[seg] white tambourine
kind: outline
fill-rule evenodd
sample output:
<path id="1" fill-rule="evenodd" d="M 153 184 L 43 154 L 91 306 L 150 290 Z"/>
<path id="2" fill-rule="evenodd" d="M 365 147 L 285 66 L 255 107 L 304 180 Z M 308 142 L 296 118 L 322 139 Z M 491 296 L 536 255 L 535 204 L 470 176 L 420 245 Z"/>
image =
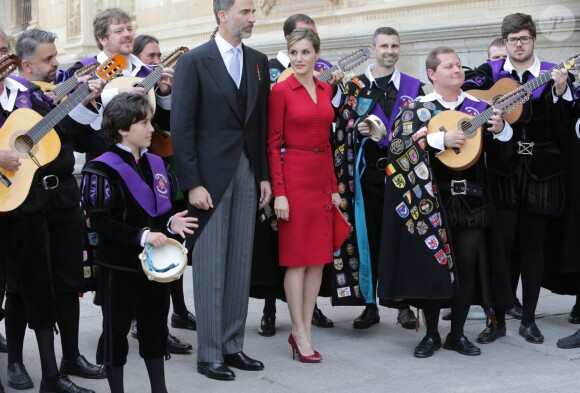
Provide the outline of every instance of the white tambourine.
<path id="1" fill-rule="evenodd" d="M 386 135 L 386 128 L 382 120 L 377 116 L 371 114 L 363 121 L 369 125 L 370 129 L 370 136 L 373 141 L 378 142 L 383 139 Z"/>
<path id="2" fill-rule="evenodd" d="M 139 255 L 141 262 L 142 268 L 148 279 L 165 283 L 175 281 L 181 277 L 187 265 L 187 249 L 184 245 L 173 239 L 167 239 L 167 243 L 164 246 L 155 248 L 148 244 Z"/>

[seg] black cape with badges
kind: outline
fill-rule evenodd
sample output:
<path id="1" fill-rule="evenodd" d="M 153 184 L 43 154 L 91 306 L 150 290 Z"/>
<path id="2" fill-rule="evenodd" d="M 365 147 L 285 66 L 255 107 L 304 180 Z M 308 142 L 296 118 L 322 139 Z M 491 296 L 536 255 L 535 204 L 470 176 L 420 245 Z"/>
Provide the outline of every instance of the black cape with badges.
<path id="1" fill-rule="evenodd" d="M 448 229 L 441 202 L 428 162 L 426 132 L 423 127 L 424 123 L 417 114 L 418 110 L 424 108 L 424 103 L 413 101 L 395 123 L 393 138 L 389 149 L 382 232 L 377 294 L 381 305 L 390 305 L 395 301 L 404 300 L 412 304 L 420 305 L 422 300 L 449 299 L 457 292 L 457 273 L 451 248 L 448 237 Z M 413 122 L 401 121 L 412 116 Z"/>

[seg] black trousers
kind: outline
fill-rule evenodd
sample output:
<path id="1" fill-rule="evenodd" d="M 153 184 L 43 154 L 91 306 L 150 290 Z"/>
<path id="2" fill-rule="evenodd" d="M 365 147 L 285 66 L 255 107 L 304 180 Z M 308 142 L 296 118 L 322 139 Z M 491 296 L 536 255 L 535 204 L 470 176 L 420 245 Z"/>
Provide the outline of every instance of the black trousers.
<path id="1" fill-rule="evenodd" d="M 97 350 L 97 362 L 111 364 L 114 368 L 125 365 L 128 352 L 128 342 L 127 338 L 133 317 L 137 320 L 139 331 L 139 353 L 142 358 L 147 359 L 163 357 L 166 353 L 167 335 L 168 335 L 167 320 L 169 309 L 169 303 L 170 285 L 149 280 L 143 272 L 129 272 L 100 267 L 99 272 L 99 290 L 102 291 L 103 333 L 100 338 Z"/>

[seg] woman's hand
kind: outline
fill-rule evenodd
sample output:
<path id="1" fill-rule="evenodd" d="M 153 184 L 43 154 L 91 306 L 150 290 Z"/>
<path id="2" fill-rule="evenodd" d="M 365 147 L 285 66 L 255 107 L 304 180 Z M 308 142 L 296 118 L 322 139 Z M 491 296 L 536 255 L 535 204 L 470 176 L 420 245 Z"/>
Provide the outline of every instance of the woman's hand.
<path id="1" fill-rule="evenodd" d="M 194 217 L 187 217 L 188 212 L 189 211 L 185 210 L 175 214 L 171 222 L 170 227 L 171 231 L 179 235 L 183 238 L 185 238 L 187 234 L 192 234 L 194 233 L 193 229 L 198 228 L 198 223 L 197 225 L 198 218 Z"/>
<path id="2" fill-rule="evenodd" d="M 288 221 L 289 219 L 289 205 L 288 200 L 286 196 L 277 196 L 279 197 L 275 197 L 274 204 L 274 210 L 276 215 L 278 219 Z"/>
<path id="3" fill-rule="evenodd" d="M 146 237 L 145 242 L 147 244 L 151 244 L 154 248 L 160 247 L 166 244 L 167 242 L 167 236 L 160 232 L 149 232 Z"/>
<path id="4" fill-rule="evenodd" d="M 342 202 L 342 200 L 339 194 L 340 193 L 332 193 L 332 201 L 333 205 L 337 206 L 338 208 Z"/>

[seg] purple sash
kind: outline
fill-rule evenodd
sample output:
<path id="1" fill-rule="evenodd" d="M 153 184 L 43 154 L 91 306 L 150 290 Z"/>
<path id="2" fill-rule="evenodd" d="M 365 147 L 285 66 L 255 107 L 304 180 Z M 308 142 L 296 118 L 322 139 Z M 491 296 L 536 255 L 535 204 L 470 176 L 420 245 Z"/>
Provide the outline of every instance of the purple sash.
<path id="1" fill-rule="evenodd" d="M 494 82 L 497 82 L 498 80 L 506 77 L 515 80 L 512 74 L 504 70 L 503 67 L 505 63 L 505 59 L 498 59 L 500 60 L 491 61 L 487 60 L 492 70 L 492 74 Z M 535 89 L 532 96 L 532 100 L 539 100 L 547 84 L 545 84 Z M 556 64 L 545 62 L 540 62 L 540 71 L 544 72 L 553 68 Z M 528 80 L 528 82 L 536 78 L 534 75 L 530 74 Z"/>
<path id="2" fill-rule="evenodd" d="M 72 73 L 68 70 L 58 70 L 55 80 L 55 84 L 57 85 L 67 80 L 75 74 L 73 73 Z M 97 62 L 97 60 L 96 56 L 84 59 L 78 61 L 78 63 L 82 64 L 83 67 L 87 66 L 90 64 Z"/>
<path id="3" fill-rule="evenodd" d="M 460 111 L 464 113 L 468 114 L 472 116 L 476 116 L 480 114 L 486 110 L 490 106 L 484 101 L 473 101 L 466 97 L 458 109 Z"/>
<path id="4" fill-rule="evenodd" d="M 31 109 L 32 105 L 30 93 L 30 89 L 25 91 L 18 91 L 16 101 L 15 99 L 14 109 L 18 109 L 23 108 Z M 28 87 L 28 81 L 24 78 L 16 76 L 9 76 L 7 77 L 16 81 L 26 87 Z M 2 127 L 6 120 L 0 111 L 0 127 Z M 42 97 L 38 97 L 43 101 Z"/>
<path id="5" fill-rule="evenodd" d="M 384 138 L 378 143 L 379 147 L 384 148 L 388 147 L 392 134 L 392 127 L 396 118 L 400 113 L 403 107 L 415 99 L 419 93 L 421 81 L 406 74 L 400 73 L 400 81 L 398 94 L 389 118 L 388 121 L 380 105 L 374 105 L 374 106 L 370 113 L 379 117 L 385 125 L 387 132 L 387 137 Z"/>
<path id="6" fill-rule="evenodd" d="M 135 76 L 140 78 L 144 78 L 148 76 L 152 71 L 153 70 L 145 65 L 143 65 Z"/>
<path id="7" fill-rule="evenodd" d="M 129 164 L 122 160 L 122 158 L 113 152 L 106 152 L 93 160 L 106 164 L 120 175 L 133 197 L 149 216 L 156 217 L 163 215 L 171 210 L 170 194 L 168 178 L 163 160 L 159 157 L 155 155 L 147 153 L 144 155 L 148 161 L 152 170 L 154 182 L 152 190 Z"/>
<path id="8" fill-rule="evenodd" d="M 332 64 L 326 60 L 319 58 L 316 62 L 314 69 L 318 72 L 322 72 L 332 67 Z"/>

